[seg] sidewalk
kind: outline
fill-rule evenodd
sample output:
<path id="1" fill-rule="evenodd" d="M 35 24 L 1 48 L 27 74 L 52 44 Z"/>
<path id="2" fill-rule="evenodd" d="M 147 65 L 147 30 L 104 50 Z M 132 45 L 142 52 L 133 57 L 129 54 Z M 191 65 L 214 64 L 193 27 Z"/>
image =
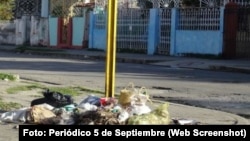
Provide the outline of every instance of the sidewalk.
<path id="1" fill-rule="evenodd" d="M 244 60 L 225 60 L 205 59 L 182 57 L 175 57 L 156 55 L 135 54 L 123 53 L 119 53 L 116 55 L 118 63 L 119 62 L 136 63 L 145 64 L 158 65 L 166 67 L 179 68 L 203 69 L 216 70 L 231 71 L 235 71 L 245 73 L 250 73 L 250 61 Z M 237 115 L 225 112 L 196 107 L 172 103 L 170 103 L 169 110 L 171 118 L 176 118 L 191 119 L 197 121 L 202 123 L 200 124 L 215 124 L 236 125 L 245 124 L 250 125 L 250 120 Z M 24 53 L 32 54 L 36 55 L 51 56 L 61 58 L 88 59 L 92 59 L 96 60 L 105 59 L 106 53 L 102 51 L 90 51 L 86 49 L 77 50 L 75 49 L 64 49 L 64 52 L 54 52 L 56 51 L 48 52 L 43 52 L 25 51 Z M 0 51 L 15 52 L 16 46 L 6 46 L 0 45 Z M 157 105 L 160 104 L 157 102 L 153 102 Z"/>

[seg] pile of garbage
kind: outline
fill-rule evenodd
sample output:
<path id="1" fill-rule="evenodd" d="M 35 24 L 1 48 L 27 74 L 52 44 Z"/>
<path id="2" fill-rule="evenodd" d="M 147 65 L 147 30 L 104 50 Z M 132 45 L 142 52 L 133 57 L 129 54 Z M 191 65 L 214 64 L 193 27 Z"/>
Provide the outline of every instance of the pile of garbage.
<path id="1" fill-rule="evenodd" d="M 11 111 L 0 114 L 0 122 L 9 122 L 35 124 L 65 125 L 144 125 L 155 124 L 163 125 L 170 124 L 170 116 L 168 110 L 169 103 L 163 103 L 153 110 L 146 103 L 151 102 L 147 93 L 145 87 L 138 89 L 134 88 L 132 84 L 120 91 L 120 96 L 117 98 L 98 97 L 94 95 L 89 95 L 78 104 L 74 103 L 73 99 L 70 95 L 64 94 L 58 92 L 47 90 L 43 93 L 43 98 L 36 99 L 32 101 L 30 107 L 23 108 L 16 110 Z"/>

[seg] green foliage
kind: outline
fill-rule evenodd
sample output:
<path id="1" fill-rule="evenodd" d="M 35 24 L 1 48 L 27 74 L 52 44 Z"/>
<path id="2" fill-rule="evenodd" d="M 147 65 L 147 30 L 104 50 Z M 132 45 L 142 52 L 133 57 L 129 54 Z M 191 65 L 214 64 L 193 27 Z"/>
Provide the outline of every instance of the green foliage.
<path id="1" fill-rule="evenodd" d="M 4 73 L 0 73 L 0 79 L 3 80 L 8 80 L 13 81 L 17 80 L 17 79 L 16 75 L 8 74 Z"/>
<path id="2" fill-rule="evenodd" d="M 50 91 L 54 91 L 73 96 L 77 96 L 82 94 L 82 92 L 96 93 L 103 94 L 103 92 L 102 91 L 94 90 L 89 89 L 81 87 L 47 87 L 43 85 L 36 83 L 31 83 L 33 84 L 26 85 L 22 85 L 8 88 L 6 91 L 8 94 L 13 94 L 23 91 L 30 91 L 35 89 L 39 89 L 44 90 L 49 89 Z"/>
<path id="3" fill-rule="evenodd" d="M 14 15 L 12 11 L 13 11 L 14 5 L 14 1 L 16 0 L 1 0 L 0 3 L 0 20 L 9 20 L 13 19 L 14 16 L 12 15 Z"/>
<path id="4" fill-rule="evenodd" d="M 29 91 L 35 89 L 41 89 L 44 87 L 41 85 L 37 84 L 33 84 L 31 85 L 23 86 L 19 86 L 11 87 L 6 90 L 7 93 L 12 94 L 19 93 L 17 92 L 24 91 Z"/>

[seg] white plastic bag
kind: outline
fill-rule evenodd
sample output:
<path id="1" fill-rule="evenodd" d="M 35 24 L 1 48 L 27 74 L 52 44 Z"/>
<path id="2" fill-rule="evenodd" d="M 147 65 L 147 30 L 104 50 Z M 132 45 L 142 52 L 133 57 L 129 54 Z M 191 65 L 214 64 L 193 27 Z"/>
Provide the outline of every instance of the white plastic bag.
<path id="1" fill-rule="evenodd" d="M 151 110 L 147 105 L 143 104 L 144 105 L 133 105 L 131 108 L 131 114 L 134 115 L 139 115 L 146 114 L 151 112 Z"/>
<path id="2" fill-rule="evenodd" d="M 140 87 L 142 88 L 138 91 L 139 92 L 131 96 L 131 104 L 132 106 L 137 105 L 141 105 L 143 106 L 144 104 L 145 106 L 148 101 L 152 102 L 151 101 L 149 98 L 149 95 L 148 95 L 145 87 Z"/>
<path id="3" fill-rule="evenodd" d="M 129 113 L 125 110 L 124 110 L 122 111 L 121 111 L 118 117 L 118 121 L 120 122 L 124 122 L 130 117 Z"/>
<path id="4" fill-rule="evenodd" d="M 165 103 L 163 104 L 162 104 L 152 111 L 150 113 L 146 114 L 131 116 L 128 120 L 128 125 L 168 125 L 170 122 L 170 116 L 168 110 L 169 103 Z"/>
<path id="5" fill-rule="evenodd" d="M 29 108 L 22 108 L 20 109 L 11 111 L 3 113 L 0 116 L 0 121 L 5 122 L 9 122 L 16 123 L 20 122 L 24 123 L 26 122 L 27 114 L 27 112 L 31 109 Z"/>

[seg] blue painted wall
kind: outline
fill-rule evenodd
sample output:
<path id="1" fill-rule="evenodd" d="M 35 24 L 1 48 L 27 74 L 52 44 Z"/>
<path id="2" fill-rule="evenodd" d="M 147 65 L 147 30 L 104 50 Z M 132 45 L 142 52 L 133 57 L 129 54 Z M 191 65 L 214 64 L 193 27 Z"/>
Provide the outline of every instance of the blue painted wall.
<path id="1" fill-rule="evenodd" d="M 102 50 L 106 50 L 106 44 L 107 36 L 106 29 L 100 29 L 94 28 L 95 18 L 95 14 L 92 13 L 94 12 L 91 12 L 90 17 L 90 28 L 89 33 L 90 31 L 89 40 L 89 48 L 99 49 Z"/>
<path id="2" fill-rule="evenodd" d="M 58 18 L 55 17 L 51 18 L 53 17 L 49 17 L 49 45 L 52 46 L 57 46 L 57 32 L 58 26 L 57 28 L 58 24 Z"/>
<path id="3" fill-rule="evenodd" d="M 97 49 L 106 50 L 106 30 L 96 29 L 95 28 L 94 32 L 93 47 Z"/>
<path id="4" fill-rule="evenodd" d="M 72 23 L 73 21 L 72 33 L 73 31 L 72 35 L 73 33 L 72 38 L 72 45 L 75 46 L 82 46 L 83 40 L 85 21 L 84 17 L 75 17 L 71 20 L 73 20 Z"/>
<path id="5" fill-rule="evenodd" d="M 215 31 L 211 30 L 206 30 L 202 31 L 202 30 L 197 31 L 195 30 L 176 30 L 176 27 L 178 23 L 178 13 L 175 8 L 174 10 L 173 8 L 172 13 L 171 40 L 171 44 L 170 55 L 175 56 L 183 54 L 198 54 L 221 55 L 223 50 L 223 39 L 224 19 L 224 7 L 220 7 L 220 29 Z"/>
<path id="6" fill-rule="evenodd" d="M 175 52 L 174 54 L 176 55 L 185 53 L 202 54 L 207 54 L 218 55 L 222 53 L 222 42 L 221 44 L 222 33 L 219 32 L 221 31 L 201 31 L 177 30 L 176 32 L 176 36 L 175 40 L 176 40 Z"/>

